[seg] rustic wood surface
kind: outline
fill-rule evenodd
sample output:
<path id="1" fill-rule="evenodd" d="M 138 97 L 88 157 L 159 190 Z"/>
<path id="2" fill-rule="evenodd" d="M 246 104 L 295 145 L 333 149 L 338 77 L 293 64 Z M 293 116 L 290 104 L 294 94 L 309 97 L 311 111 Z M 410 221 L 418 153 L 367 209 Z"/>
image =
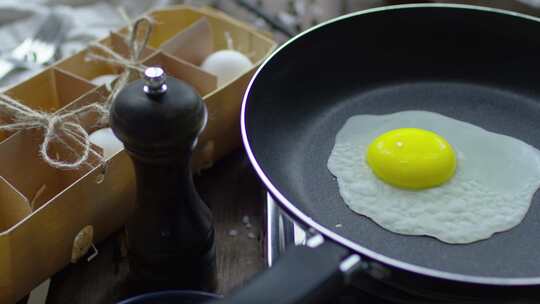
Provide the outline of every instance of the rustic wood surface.
<path id="1" fill-rule="evenodd" d="M 263 244 L 262 226 L 263 218 L 264 194 L 256 176 L 252 171 L 243 153 L 239 151 L 216 164 L 213 168 L 204 172 L 195 179 L 197 188 L 202 197 L 212 210 L 215 219 L 219 287 L 217 293 L 225 294 L 235 287 L 240 286 L 248 278 L 265 267 Z M 84 304 L 113 303 L 119 299 L 120 285 L 125 278 L 128 270 L 126 260 L 120 257 L 117 244 L 117 235 L 115 235 L 98 245 L 99 255 L 89 263 L 84 262 L 68 266 L 52 278 L 47 304 Z M 252 225 L 251 229 L 247 229 L 242 221 L 243 216 L 248 216 Z M 239 234 L 235 236 L 229 235 L 231 230 L 236 230 Z M 254 233 L 255 239 L 248 236 L 250 232 Z"/>

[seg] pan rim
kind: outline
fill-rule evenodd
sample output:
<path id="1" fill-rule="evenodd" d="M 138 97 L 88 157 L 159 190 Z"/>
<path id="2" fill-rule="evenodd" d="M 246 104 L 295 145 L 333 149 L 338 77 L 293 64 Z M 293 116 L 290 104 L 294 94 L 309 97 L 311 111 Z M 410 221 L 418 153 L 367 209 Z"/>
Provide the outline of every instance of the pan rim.
<path id="1" fill-rule="evenodd" d="M 401 270 L 440 279 L 467 283 L 504 286 L 528 286 L 540 284 L 540 277 L 518 277 L 512 278 L 468 275 L 438 270 L 398 260 L 384 255 L 362 246 L 353 241 L 338 234 L 325 227 L 300 210 L 277 189 L 259 164 L 250 145 L 250 140 L 246 126 L 246 108 L 253 85 L 262 71 L 278 53 L 291 44 L 308 34 L 326 25 L 353 17 L 367 14 L 393 10 L 425 8 L 445 8 L 473 10 L 510 16 L 540 22 L 540 18 L 525 14 L 502 9 L 474 5 L 462 4 L 436 3 L 419 3 L 415 4 L 404 4 L 379 7 L 350 13 L 324 22 L 297 35 L 278 47 L 269 57 L 264 60 L 251 79 L 244 94 L 241 109 L 240 122 L 242 141 L 249 160 L 254 169 L 266 188 L 276 200 L 277 204 L 292 218 L 313 229 L 327 239 L 346 247 L 368 258 Z"/>

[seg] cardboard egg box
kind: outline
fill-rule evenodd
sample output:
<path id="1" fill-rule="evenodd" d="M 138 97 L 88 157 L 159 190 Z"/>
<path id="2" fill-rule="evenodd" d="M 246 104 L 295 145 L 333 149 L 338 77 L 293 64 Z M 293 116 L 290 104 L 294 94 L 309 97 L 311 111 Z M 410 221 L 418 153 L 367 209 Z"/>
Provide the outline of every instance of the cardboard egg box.
<path id="1" fill-rule="evenodd" d="M 95 155 L 77 170 L 63 170 L 50 167 L 40 156 L 38 151 L 43 139 L 43 131 L 35 129 L 22 131 L 0 133 L 0 157 L 3 161 L 0 171 L 0 303 L 14 303 L 26 295 L 36 286 L 71 262 L 75 262 L 86 253 L 90 243 L 97 243 L 113 232 L 121 228 L 135 206 L 134 172 L 130 158 L 124 150 L 107 159 L 104 166 Z M 168 75 L 190 83 L 203 98 L 209 113 L 209 120 L 194 154 L 193 166 L 196 171 L 204 168 L 240 146 L 239 114 L 243 94 L 257 67 L 277 46 L 271 39 L 249 26 L 213 9 L 184 6 L 175 6 L 147 13 L 155 20 L 148 44 L 141 57 L 143 65 L 160 65 Z M 89 49 L 85 49 L 51 66 L 29 79 L 7 89 L 4 93 L 32 108 L 48 112 L 67 111 L 95 102 L 104 102 L 109 94 L 106 86 L 93 84 L 92 80 L 101 75 L 122 73 L 122 69 L 103 62 L 86 60 Z M 231 38 L 235 49 L 247 55 L 254 65 L 248 72 L 219 87 L 217 77 L 200 69 L 199 64 L 212 52 L 227 48 L 227 34 Z M 127 55 L 126 27 L 99 41 L 122 55 Z M 98 117 L 91 112 L 74 118 L 90 133 L 96 130 Z M 50 146 L 51 154 L 64 160 L 72 160 L 77 152 L 58 144 Z M 94 150 L 102 153 L 100 146 L 92 146 Z M 5 115 L 0 114 L 0 119 L 10 121 Z"/>

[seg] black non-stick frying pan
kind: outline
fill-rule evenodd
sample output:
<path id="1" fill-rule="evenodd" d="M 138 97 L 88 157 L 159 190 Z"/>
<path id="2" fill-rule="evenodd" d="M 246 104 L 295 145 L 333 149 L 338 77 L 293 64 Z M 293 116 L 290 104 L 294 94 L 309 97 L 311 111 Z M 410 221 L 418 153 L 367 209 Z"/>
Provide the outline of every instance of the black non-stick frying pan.
<path id="1" fill-rule="evenodd" d="M 447 244 L 430 237 L 399 235 L 383 229 L 371 220 L 350 211 L 339 196 L 337 184 L 326 165 L 336 134 L 350 116 L 360 114 L 384 114 L 407 110 L 427 110 L 469 122 L 491 131 L 512 136 L 540 149 L 540 19 L 500 10 L 460 5 L 421 4 L 379 8 L 338 18 L 299 35 L 283 46 L 266 61 L 253 79 L 245 97 L 242 116 L 243 137 L 246 150 L 256 171 L 281 208 L 297 221 L 313 229 L 315 236 L 308 246 L 295 249 L 251 285 L 226 300 L 232 303 L 267 303 L 308 302 L 324 294 L 347 278 L 353 284 L 363 276 L 373 277 L 382 283 L 411 294 L 419 293 L 445 299 L 488 299 L 492 302 L 540 295 L 540 196 L 536 195 L 529 211 L 520 225 L 486 240 L 464 245 Z M 315 296 L 303 288 L 315 288 Z"/>

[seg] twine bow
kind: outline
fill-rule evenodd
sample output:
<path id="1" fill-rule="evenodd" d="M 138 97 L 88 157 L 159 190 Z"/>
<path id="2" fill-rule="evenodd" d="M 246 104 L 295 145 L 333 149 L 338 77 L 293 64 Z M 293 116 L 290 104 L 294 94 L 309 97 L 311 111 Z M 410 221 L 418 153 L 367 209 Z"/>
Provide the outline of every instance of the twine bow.
<path id="1" fill-rule="evenodd" d="M 0 109 L 11 122 L 7 123 L 0 123 L 0 130 L 13 131 L 33 129 L 40 129 L 44 130 L 43 141 L 39 149 L 39 153 L 44 160 L 53 167 L 63 169 L 76 169 L 87 162 L 91 154 L 103 161 L 101 154 L 93 149 L 89 139 L 89 133 L 77 122 L 80 115 L 92 112 L 97 113 L 101 123 L 108 124 L 110 106 L 115 97 L 128 82 L 133 71 L 138 72 L 144 71 L 145 66 L 138 61 L 147 44 L 152 28 L 152 20 L 148 17 L 144 17 L 132 23 L 124 12 L 123 17 L 128 19 L 130 25 L 129 30 L 128 51 L 130 55 L 126 59 L 108 47 L 97 43 L 91 45 L 105 53 L 108 57 L 92 53 L 88 55 L 91 60 L 98 60 L 124 67 L 124 70 L 112 87 L 109 95 L 104 103 L 92 103 L 70 111 L 60 111 L 56 113 L 49 113 L 33 109 L 4 94 L 0 94 Z M 50 145 L 54 142 L 58 142 L 77 156 L 73 161 L 62 160 L 50 155 Z M 142 40 L 138 40 L 138 33 L 143 24 L 147 25 L 143 33 Z M 78 144 L 79 148 L 73 147 L 72 143 Z"/>
<path id="2" fill-rule="evenodd" d="M 49 164 L 54 167 L 62 169 L 76 169 L 86 162 L 92 153 L 101 159 L 100 154 L 92 148 L 87 131 L 79 124 L 75 122 L 79 115 L 86 113 L 95 112 L 102 116 L 107 110 L 102 105 L 95 103 L 84 106 L 74 110 L 61 113 L 48 113 L 32 109 L 28 106 L 24 105 L 4 94 L 0 94 L 0 107 L 3 113 L 12 118 L 14 122 L 0 125 L 0 130 L 13 131 L 32 129 L 40 129 L 44 130 L 43 141 L 40 147 L 39 152 L 43 159 Z M 63 161 L 50 156 L 49 151 L 50 144 L 55 141 L 60 142 L 78 157 L 72 161 Z M 82 152 L 75 150 L 63 137 L 71 140 L 82 147 Z"/>

